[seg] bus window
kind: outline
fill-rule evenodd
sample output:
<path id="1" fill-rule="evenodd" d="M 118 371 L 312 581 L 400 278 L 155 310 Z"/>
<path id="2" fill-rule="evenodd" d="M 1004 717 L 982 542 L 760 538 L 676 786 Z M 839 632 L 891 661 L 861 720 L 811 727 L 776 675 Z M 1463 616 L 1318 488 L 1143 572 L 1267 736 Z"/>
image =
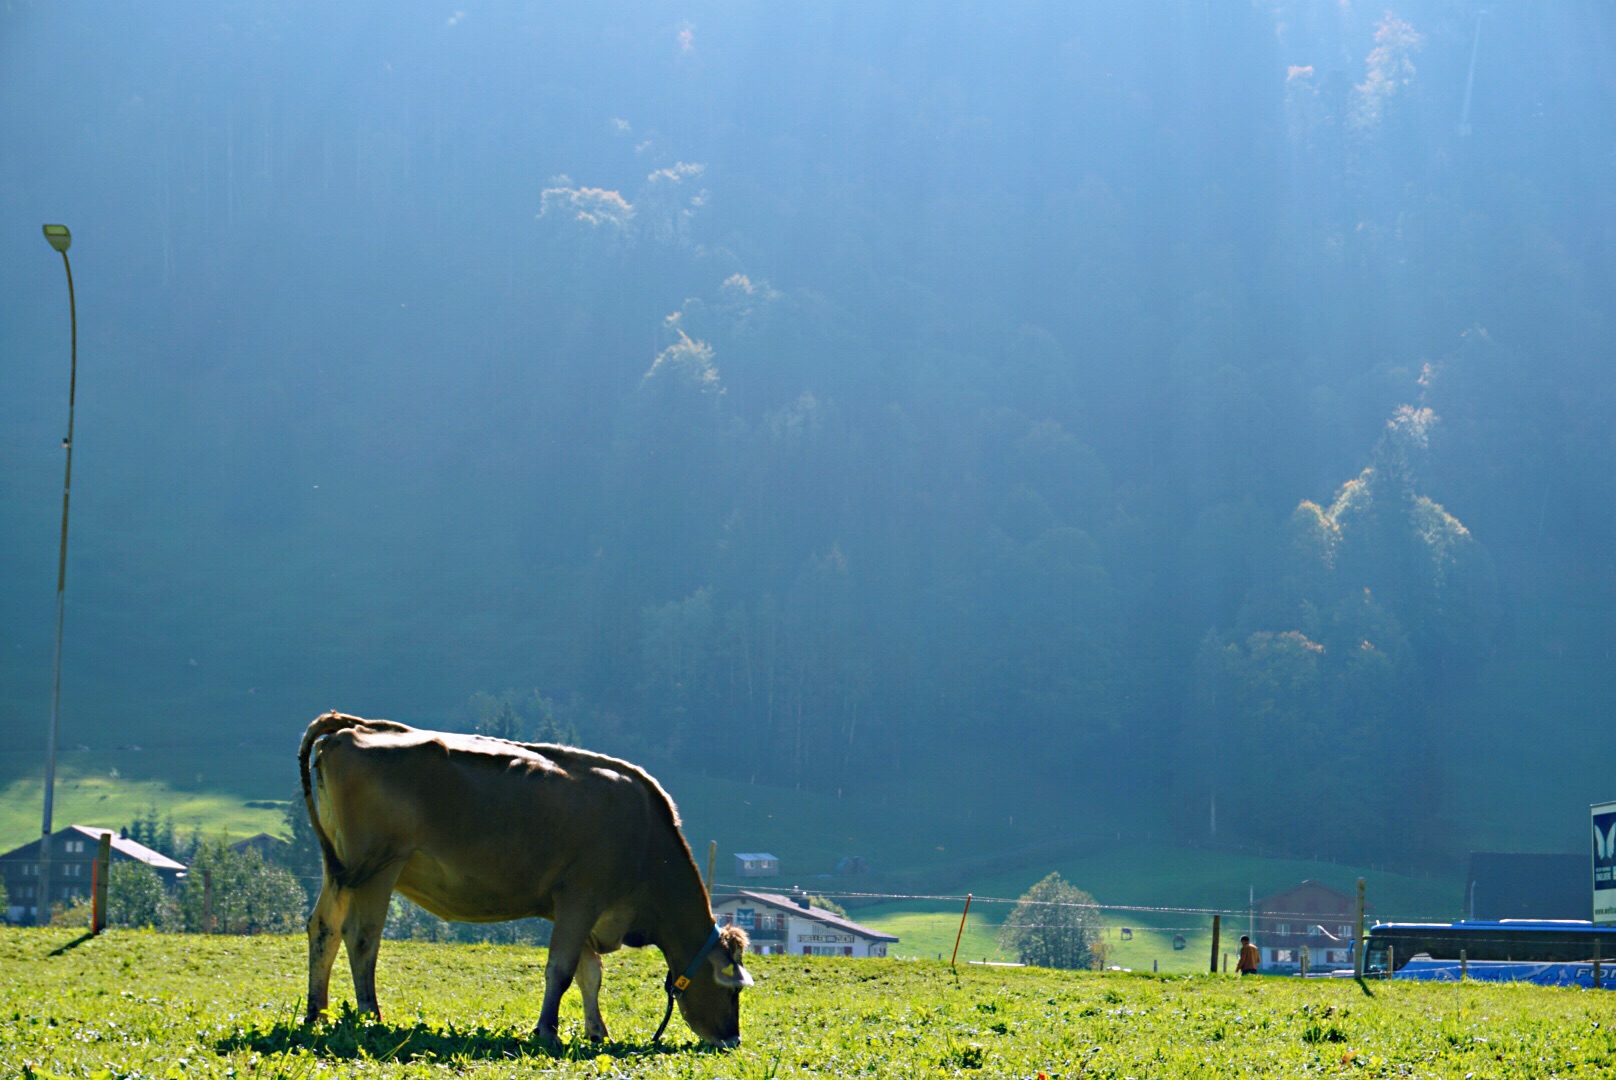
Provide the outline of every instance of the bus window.
<path id="1" fill-rule="evenodd" d="M 1384 940 L 1377 940 L 1371 936 L 1365 954 L 1364 975 L 1387 973 L 1390 956 L 1390 943 Z"/>

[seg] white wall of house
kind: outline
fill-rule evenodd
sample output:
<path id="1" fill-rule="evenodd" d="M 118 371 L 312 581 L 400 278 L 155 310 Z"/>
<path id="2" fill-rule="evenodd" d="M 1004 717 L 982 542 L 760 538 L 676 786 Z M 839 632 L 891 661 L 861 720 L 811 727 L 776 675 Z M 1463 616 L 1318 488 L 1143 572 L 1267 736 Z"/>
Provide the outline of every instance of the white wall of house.
<path id="1" fill-rule="evenodd" d="M 767 955 L 776 951 L 793 955 L 820 955 L 859 958 L 886 957 L 889 941 L 865 936 L 852 927 L 828 924 L 807 915 L 794 904 L 783 907 L 767 904 L 748 897 L 730 897 L 717 904 L 714 909 L 715 916 L 728 916 L 752 934 L 754 951 Z"/>

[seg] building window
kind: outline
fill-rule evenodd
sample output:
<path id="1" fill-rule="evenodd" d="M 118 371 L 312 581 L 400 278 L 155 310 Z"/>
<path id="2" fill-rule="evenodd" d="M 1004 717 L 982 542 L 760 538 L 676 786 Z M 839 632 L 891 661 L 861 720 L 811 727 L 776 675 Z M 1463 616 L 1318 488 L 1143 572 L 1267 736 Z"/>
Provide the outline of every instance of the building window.
<path id="1" fill-rule="evenodd" d="M 1295 958 L 1294 949 L 1273 949 L 1271 952 L 1271 960 L 1275 963 L 1295 963 Z"/>
<path id="2" fill-rule="evenodd" d="M 1279 935 L 1288 935 L 1292 931 L 1289 922 L 1281 922 L 1275 924 L 1274 932 Z"/>
<path id="3" fill-rule="evenodd" d="M 1352 926 L 1345 924 L 1337 926 L 1337 937 L 1350 937 L 1352 934 Z"/>

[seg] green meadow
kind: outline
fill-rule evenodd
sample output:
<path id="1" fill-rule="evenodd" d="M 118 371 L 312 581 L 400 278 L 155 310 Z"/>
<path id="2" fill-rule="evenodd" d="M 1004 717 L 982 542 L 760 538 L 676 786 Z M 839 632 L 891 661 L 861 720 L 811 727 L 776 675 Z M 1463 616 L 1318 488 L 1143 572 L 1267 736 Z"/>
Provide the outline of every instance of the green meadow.
<path id="1" fill-rule="evenodd" d="M 114 931 L 86 941 L 65 930 L 0 930 L 0 1061 L 5 1075 L 35 1078 L 614 1077 L 736 1078 L 917 1076 L 1046 1078 L 1201 1077 L 1596 1077 L 1616 1071 L 1616 1036 L 1607 999 L 1596 992 L 1479 984 L 1358 983 L 1344 980 L 1062 972 L 889 959 L 879 962 L 756 956 L 750 963 L 758 982 L 743 998 L 743 1046 L 727 1053 L 702 1048 L 676 1017 L 662 1046 L 649 1043 L 663 1006 L 661 958 L 651 950 L 609 957 L 602 1004 L 614 1038 L 598 1046 L 579 1040 L 583 1020 L 575 992 L 564 1001 L 561 1051 L 549 1053 L 529 1039 L 542 991 L 543 949 L 386 942 L 378 971 L 385 1020 L 363 1021 L 340 1010 L 353 994 L 341 960 L 332 986 L 337 1017 L 312 1029 L 299 1025 L 306 949 L 301 937 L 197 937 Z"/>
<path id="2" fill-rule="evenodd" d="M 178 831 L 200 830 L 210 835 L 224 832 L 239 838 L 261 832 L 284 833 L 282 812 L 268 800 L 254 800 L 220 788 L 185 789 L 159 779 L 114 777 L 109 770 L 93 772 L 69 769 L 58 772 L 52 821 L 57 828 L 72 824 L 117 828 L 145 815 L 154 806 L 160 818 L 171 816 Z M 38 838 L 41 820 L 43 778 L 38 776 L 17 777 L 0 785 L 0 850 L 6 850 Z M 278 798 L 290 797 L 291 785 Z"/>
<path id="3" fill-rule="evenodd" d="M 1446 921 L 1459 917 L 1462 883 L 1445 877 L 1422 877 L 1301 860 L 1264 858 L 1193 848 L 1110 843 L 1097 845 L 1084 854 L 1031 862 L 1021 868 L 971 879 L 972 904 L 959 947 L 960 962 L 1015 960 L 997 948 L 998 929 L 1013 909 L 1013 901 L 1050 870 L 1093 895 L 1102 908 L 1109 964 L 1139 972 L 1199 973 L 1210 967 L 1211 911 L 1224 912 L 1219 954 L 1234 953 L 1249 902 L 1312 878 L 1352 896 L 1359 876 L 1365 879 L 1369 920 Z M 955 900 L 895 900 L 851 909 L 850 914 L 860 922 L 900 937 L 892 952 L 899 957 L 946 959 L 952 957 L 963 905 Z M 1183 937 L 1182 948 L 1174 949 L 1174 937 Z"/>

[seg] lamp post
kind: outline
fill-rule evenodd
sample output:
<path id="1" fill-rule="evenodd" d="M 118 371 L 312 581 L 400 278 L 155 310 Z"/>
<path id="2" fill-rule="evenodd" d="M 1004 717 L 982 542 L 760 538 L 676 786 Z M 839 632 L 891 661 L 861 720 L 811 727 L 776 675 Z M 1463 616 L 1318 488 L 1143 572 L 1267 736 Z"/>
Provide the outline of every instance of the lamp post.
<path id="1" fill-rule="evenodd" d="M 62 255 L 67 278 L 70 309 L 70 367 L 69 422 L 63 443 L 66 459 L 56 598 L 56 621 L 53 666 L 53 686 L 48 732 L 41 846 L 40 851 L 36 925 L 47 925 L 51 919 L 50 898 L 51 843 L 55 765 L 60 695 L 65 583 L 74 414 L 76 391 L 76 308 L 70 262 L 67 254 L 72 235 L 65 225 L 43 225 L 43 232 L 51 247 Z"/>

